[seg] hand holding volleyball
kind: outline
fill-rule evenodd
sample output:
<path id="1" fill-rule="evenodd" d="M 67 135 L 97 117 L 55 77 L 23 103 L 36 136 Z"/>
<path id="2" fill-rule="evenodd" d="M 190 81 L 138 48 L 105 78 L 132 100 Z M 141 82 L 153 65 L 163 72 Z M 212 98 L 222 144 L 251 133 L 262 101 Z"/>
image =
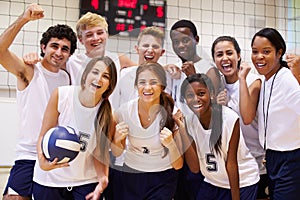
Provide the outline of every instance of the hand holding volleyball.
<path id="1" fill-rule="evenodd" d="M 57 126 L 48 130 L 44 136 L 42 140 L 42 150 L 44 155 L 48 161 L 52 162 L 55 160 L 58 164 L 70 162 L 76 158 L 80 150 L 80 141 L 73 128 L 68 127 L 64 126 Z M 56 160 L 54 159 L 57 158 Z"/>

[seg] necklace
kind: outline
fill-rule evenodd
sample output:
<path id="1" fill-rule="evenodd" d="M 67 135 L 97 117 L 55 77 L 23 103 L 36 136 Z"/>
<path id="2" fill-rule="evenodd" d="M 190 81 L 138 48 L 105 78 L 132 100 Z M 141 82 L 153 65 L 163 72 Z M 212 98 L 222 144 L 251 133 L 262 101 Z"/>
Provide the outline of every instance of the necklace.
<path id="1" fill-rule="evenodd" d="M 146 121 L 149 122 L 151 121 L 151 116 L 150 109 L 148 112 L 147 110 L 140 102 L 140 112 L 141 116 L 144 116 L 144 120 L 146 117 Z"/>
<path id="2" fill-rule="evenodd" d="M 267 105 L 266 112 L 265 114 L 265 82 L 267 81 L 264 81 L 263 87 L 264 85 L 263 96 L 263 109 L 264 125 L 264 150 L 266 150 L 266 138 L 267 132 L 268 120 L 269 108 L 272 94 L 274 82 L 276 77 L 278 73 L 281 68 L 281 66 L 276 72 L 273 79 L 271 83 L 270 92 Z"/>
<path id="3" fill-rule="evenodd" d="M 145 108 L 143 104 L 140 103 L 140 112 L 141 116 L 144 116 L 144 119 L 148 122 L 149 122 L 154 118 L 155 118 L 156 115 L 158 111 L 156 108 L 156 105 L 152 105 L 149 110 Z"/>

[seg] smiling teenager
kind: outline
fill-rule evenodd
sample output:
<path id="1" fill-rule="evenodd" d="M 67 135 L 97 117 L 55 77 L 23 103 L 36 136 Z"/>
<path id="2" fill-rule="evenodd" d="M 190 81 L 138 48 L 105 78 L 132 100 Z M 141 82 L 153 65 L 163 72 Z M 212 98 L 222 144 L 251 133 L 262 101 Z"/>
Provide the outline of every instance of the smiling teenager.
<path id="1" fill-rule="evenodd" d="M 34 178 L 33 197 L 40 200 L 55 199 L 61 200 L 70 199 L 78 200 L 87 199 L 102 199 L 102 194 L 108 183 L 109 155 L 109 146 L 112 136 L 113 130 L 113 119 L 111 107 L 108 98 L 114 89 L 117 81 L 117 74 L 114 62 L 108 57 L 96 58 L 90 60 L 83 73 L 81 81 L 81 86 L 67 86 L 59 87 L 53 92 L 48 104 L 45 112 L 42 126 L 37 145 L 38 157 L 38 165 L 35 166 L 34 173 Z M 42 138 L 49 129 L 58 125 L 71 127 L 74 130 L 80 139 L 81 147 L 79 154 L 72 162 L 68 163 L 58 164 L 56 159 L 50 163 L 46 158 L 41 149 Z"/>
<path id="2" fill-rule="evenodd" d="M 69 84 L 70 80 L 66 72 L 60 69 L 74 52 L 77 47 L 77 41 L 76 36 L 72 29 L 66 25 L 57 25 L 49 27 L 46 32 L 44 32 L 40 41 L 41 56 L 44 57 L 37 64 L 31 65 L 26 64 L 23 59 L 14 54 L 9 48 L 17 35 L 24 25 L 31 21 L 42 19 L 44 16 L 44 10 L 38 5 L 34 3 L 27 6 L 26 10 L 17 18 L 15 22 L 8 27 L 0 36 L 0 64 L 17 78 L 17 106 L 19 122 L 18 127 L 18 139 L 16 149 L 16 156 L 15 163 L 11 170 L 7 185 L 4 191 L 4 199 L 14 199 L 18 198 L 27 199 L 32 199 L 33 175 L 33 169 L 36 161 L 37 153 L 36 151 L 37 137 L 39 133 L 45 108 L 52 92 L 56 87 Z"/>
<path id="3" fill-rule="evenodd" d="M 145 62 L 137 68 L 135 81 L 134 84 L 138 91 L 138 97 L 122 105 L 115 113 L 115 117 L 117 125 L 115 134 L 113 140 L 112 151 L 115 156 L 120 156 L 126 148 L 122 178 L 124 190 L 121 199 L 130 199 L 134 200 L 147 199 L 162 199 L 171 200 L 174 196 L 175 191 L 177 184 L 177 170 L 182 167 L 183 161 L 181 150 L 181 141 L 172 116 L 174 105 L 173 99 L 164 90 L 166 86 L 166 75 L 164 69 L 160 64 L 152 62 Z"/>
<path id="4" fill-rule="evenodd" d="M 239 79 L 238 75 L 241 62 L 241 50 L 235 38 L 228 36 L 219 36 L 213 43 L 211 50 L 212 56 L 214 61 L 216 65 L 220 71 L 224 76 L 225 80 L 225 92 L 218 95 L 219 102 L 224 102 L 223 105 L 227 106 L 236 112 L 240 116 L 239 97 Z M 265 152 L 263 148 L 259 142 L 258 131 L 258 126 L 257 117 L 249 124 L 244 123 L 241 117 L 240 118 L 240 122 L 241 130 L 245 140 L 245 142 L 251 153 L 255 158 L 259 167 L 260 179 L 258 187 L 257 199 L 268 199 L 268 194 L 266 193 L 268 184 L 265 166 L 263 164 L 263 160 L 265 156 Z M 247 77 L 247 85 L 251 94 L 258 96 L 261 85 L 261 79 L 257 74 L 251 73 Z"/>
<path id="5" fill-rule="evenodd" d="M 258 130 L 260 143 L 266 151 L 266 167 L 269 180 L 269 190 L 271 199 L 295 199 L 299 198 L 300 192 L 300 127 L 300 90 L 299 83 L 295 77 L 300 77 L 297 72 L 300 67 L 297 56 L 289 56 L 288 64 L 282 59 L 286 51 L 286 45 L 284 39 L 276 29 L 270 28 L 263 28 L 254 35 L 251 42 L 252 53 L 251 56 L 252 62 L 259 74 L 263 75 L 262 85 L 260 89 L 259 95 L 252 95 L 247 86 L 246 78 L 251 68 L 247 63 L 242 63 L 239 76 L 240 88 L 240 108 L 241 114 L 245 123 L 249 123 L 254 119 L 256 111 L 258 116 Z M 288 69 L 290 67 L 292 71 Z"/>
<path id="6" fill-rule="evenodd" d="M 256 200 L 257 183 L 259 180 L 258 165 L 246 146 L 243 136 L 240 132 L 239 117 L 234 111 L 226 107 L 216 103 L 214 92 L 214 87 L 211 80 L 204 74 L 195 74 L 187 77 L 183 83 L 181 89 L 181 99 L 186 102 L 192 114 L 177 112 L 174 117 L 176 122 L 179 127 L 179 131 L 183 142 L 183 148 L 186 149 L 185 155 L 186 161 L 192 172 L 198 173 L 200 170 L 204 177 L 204 179 L 198 192 L 196 199 L 227 200 L 237 200 L 241 199 Z"/>

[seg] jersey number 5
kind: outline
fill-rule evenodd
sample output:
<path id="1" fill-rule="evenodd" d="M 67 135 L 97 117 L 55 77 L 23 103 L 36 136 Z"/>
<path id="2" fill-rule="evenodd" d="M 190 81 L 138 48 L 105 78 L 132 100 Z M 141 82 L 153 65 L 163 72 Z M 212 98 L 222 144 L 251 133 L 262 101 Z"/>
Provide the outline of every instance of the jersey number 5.
<path id="1" fill-rule="evenodd" d="M 206 162 L 207 166 L 206 169 L 211 172 L 219 170 L 217 168 L 217 163 L 215 159 L 215 155 L 210 153 L 209 153 L 207 154 L 206 155 Z"/>
<path id="2" fill-rule="evenodd" d="M 85 152 L 87 148 L 88 143 L 87 140 L 88 139 L 90 138 L 90 135 L 82 132 L 79 133 L 79 138 L 81 146 L 80 150 L 83 152 Z"/>

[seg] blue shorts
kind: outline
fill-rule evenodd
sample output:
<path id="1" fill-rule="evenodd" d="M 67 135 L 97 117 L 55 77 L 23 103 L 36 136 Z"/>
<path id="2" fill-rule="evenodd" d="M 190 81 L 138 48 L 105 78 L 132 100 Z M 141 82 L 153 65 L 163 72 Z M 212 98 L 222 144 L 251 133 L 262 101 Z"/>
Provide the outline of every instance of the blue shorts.
<path id="1" fill-rule="evenodd" d="M 122 199 L 127 200 L 155 199 L 156 200 L 171 200 L 174 196 L 176 188 L 178 176 L 178 172 L 174 169 L 169 169 L 164 171 L 158 172 L 144 172 L 136 171 L 132 169 L 125 165 L 124 166 L 124 171 L 122 175 L 122 179 L 124 184 L 124 195 Z"/>
<path id="2" fill-rule="evenodd" d="M 71 200 L 85 200 L 85 196 L 94 191 L 94 190 L 98 183 L 85 184 L 85 185 L 70 187 L 49 187 L 41 185 L 35 182 L 34 181 L 33 191 L 33 195 L 34 199 L 43 200 Z M 103 199 L 102 194 L 100 198 L 101 200 Z"/>
<path id="3" fill-rule="evenodd" d="M 120 166 L 113 166 L 109 168 L 109 182 L 106 188 L 103 193 L 104 198 L 110 200 L 118 200 L 123 198 L 123 191 L 124 189 L 122 179 L 122 167 Z"/>
<path id="4" fill-rule="evenodd" d="M 197 194 L 204 179 L 204 177 L 201 173 L 201 172 L 194 174 L 196 173 L 191 172 L 186 162 L 185 161 L 182 168 L 178 170 L 179 175 L 178 176 L 178 182 L 175 195 L 174 198 L 174 200 L 180 200 L 185 199 L 189 200 L 196 199 L 197 195 Z"/>
<path id="5" fill-rule="evenodd" d="M 197 200 L 230 200 L 232 199 L 231 194 L 231 190 L 226 188 L 221 188 L 213 185 L 204 181 L 203 182 L 200 188 L 199 192 L 197 196 Z M 256 200 L 256 196 L 257 192 L 258 184 L 255 184 L 253 185 L 241 188 L 240 189 L 240 199 L 243 200 Z"/>
<path id="6" fill-rule="evenodd" d="M 269 186 L 270 198 L 275 200 L 288 199 L 300 199 L 300 149 L 295 149 L 297 150 L 280 152 L 281 151 L 267 150 L 266 153 L 266 164 L 267 172 L 269 179 Z"/>
<path id="7" fill-rule="evenodd" d="M 4 191 L 4 195 L 8 193 L 8 188 L 10 188 L 20 195 L 20 196 L 27 197 L 31 197 L 32 195 L 33 181 L 33 173 L 36 160 L 16 160 L 15 163 L 10 172 L 9 178 L 6 187 Z"/>

